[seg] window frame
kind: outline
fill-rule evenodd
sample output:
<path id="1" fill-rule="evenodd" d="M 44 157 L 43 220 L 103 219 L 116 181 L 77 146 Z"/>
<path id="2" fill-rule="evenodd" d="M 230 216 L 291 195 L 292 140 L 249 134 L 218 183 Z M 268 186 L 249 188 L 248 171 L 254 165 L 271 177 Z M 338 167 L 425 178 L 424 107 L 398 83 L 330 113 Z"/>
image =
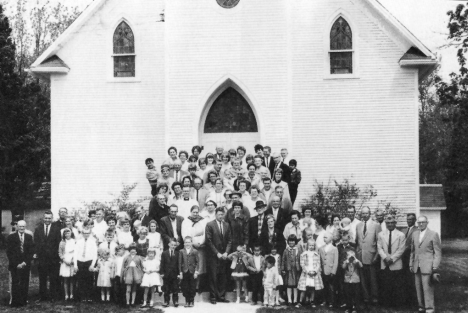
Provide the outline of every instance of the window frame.
<path id="1" fill-rule="evenodd" d="M 349 15 L 340 9 L 334 13 L 332 18 L 329 21 L 324 34 L 324 61 L 324 79 L 356 79 L 360 78 L 359 73 L 359 47 L 358 38 L 359 40 L 358 30 Z M 343 18 L 348 24 L 351 29 L 352 39 L 352 49 L 332 50 L 330 46 L 330 35 L 332 28 L 334 24 L 339 18 Z M 331 53 L 339 53 L 341 52 L 352 52 L 352 73 L 342 74 L 331 74 Z"/>

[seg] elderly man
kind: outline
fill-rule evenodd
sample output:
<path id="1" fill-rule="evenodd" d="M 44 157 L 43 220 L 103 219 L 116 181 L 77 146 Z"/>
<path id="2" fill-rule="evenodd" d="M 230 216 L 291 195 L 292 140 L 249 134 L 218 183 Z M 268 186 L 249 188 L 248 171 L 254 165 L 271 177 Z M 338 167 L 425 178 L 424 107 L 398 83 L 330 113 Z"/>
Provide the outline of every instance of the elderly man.
<path id="1" fill-rule="evenodd" d="M 263 159 L 260 155 L 256 155 L 254 158 L 254 164 L 256 169 L 255 172 L 258 176 L 258 177 L 262 177 L 262 172 L 267 174 L 267 177 L 271 178 L 271 174 L 268 168 L 263 165 Z"/>
<path id="2" fill-rule="evenodd" d="M 364 302 L 368 304 L 371 300 L 373 304 L 378 304 L 378 290 L 376 266 L 375 265 L 378 260 L 377 245 L 378 235 L 381 231 L 380 225 L 370 219 L 371 212 L 367 206 L 362 209 L 362 217 L 363 221 L 357 225 L 356 231 L 357 257 L 364 264 L 361 273 L 361 282 L 363 289 Z"/>
<path id="3" fill-rule="evenodd" d="M 272 197 L 271 204 L 271 208 L 268 208 L 265 213 L 267 215 L 271 214 L 274 216 L 275 220 L 275 227 L 276 227 L 282 231 L 283 231 L 285 226 L 289 221 L 289 212 L 283 208 L 281 206 L 281 198 L 276 195 Z"/>
<path id="4" fill-rule="evenodd" d="M 255 210 L 258 214 L 254 217 L 248 219 L 248 238 L 249 242 L 248 244 L 249 248 L 253 251 L 255 245 L 260 244 L 260 236 L 262 231 L 266 231 L 267 227 L 267 220 L 266 218 L 267 214 L 265 214 L 266 206 L 262 201 L 257 201 L 256 204 Z"/>
<path id="5" fill-rule="evenodd" d="M 417 218 L 415 213 L 407 213 L 407 227 L 404 229 L 402 231 L 405 236 L 405 243 L 406 248 L 402 258 L 403 262 L 404 284 L 406 303 L 411 306 L 415 305 L 417 303 L 417 299 L 416 290 L 414 282 L 414 276 L 409 267 L 411 250 L 412 241 L 413 233 L 419 229 L 415 226 Z"/>
<path id="6" fill-rule="evenodd" d="M 182 216 L 178 216 L 178 206 L 174 204 L 170 206 L 169 216 L 166 216 L 161 219 L 161 236 L 163 240 L 164 250 L 167 250 L 169 247 L 169 243 L 171 238 L 175 238 L 178 243 L 178 247 L 176 247 L 176 250 L 180 250 L 183 246 L 183 240 L 181 232 L 182 223 L 184 219 Z"/>
<path id="7" fill-rule="evenodd" d="M 190 198 L 190 187 L 186 186 L 182 188 L 182 198 L 176 201 L 175 203 L 179 209 L 179 215 L 183 217 L 184 219 L 188 218 L 191 214 L 191 208 L 194 206 L 199 206 L 199 202 L 195 200 Z"/>
<path id="8" fill-rule="evenodd" d="M 410 270 L 414 273 L 417 296 L 418 300 L 419 312 L 433 313 L 435 309 L 434 302 L 434 283 L 431 281 L 435 275 L 437 275 L 442 256 L 441 249 L 441 242 L 438 233 L 429 229 L 428 227 L 428 220 L 426 216 L 420 216 L 418 219 L 418 226 L 419 230 L 413 233 L 410 260 Z"/>
<path id="9" fill-rule="evenodd" d="M 191 198 L 197 201 L 199 205 L 200 212 L 204 209 L 205 205 L 210 193 L 203 185 L 203 182 L 201 178 L 198 177 L 193 180 L 193 187 L 191 190 L 190 194 Z"/>
<path id="10" fill-rule="evenodd" d="M 275 162 L 275 164 L 273 172 L 280 168 L 283 170 L 283 180 L 288 183 L 290 182 L 290 175 L 291 171 L 288 165 L 283 162 L 280 154 L 276 152 L 272 153 L 272 155 Z"/>
<path id="11" fill-rule="evenodd" d="M 164 195 L 162 194 L 157 194 L 156 196 L 151 199 L 149 207 L 149 216 L 158 223 L 159 227 L 160 225 L 161 219 L 166 216 L 169 215 L 169 208 L 166 204 L 166 199 Z"/>
<path id="12" fill-rule="evenodd" d="M 402 257 L 405 250 L 405 237 L 403 233 L 396 229 L 397 222 L 393 216 L 389 215 L 385 219 L 386 229 L 381 231 L 378 235 L 378 241 L 377 245 L 379 254 L 381 259 L 381 280 L 382 284 L 380 285 L 383 304 L 387 306 L 400 306 L 403 302 L 404 297 L 403 278 L 403 264 Z"/>
<path id="13" fill-rule="evenodd" d="M 386 224 L 384 220 L 385 220 L 385 214 L 384 210 L 380 209 L 377 209 L 375 213 L 375 217 L 377 222 L 380 224 L 382 231 L 386 230 Z"/>
<path id="14" fill-rule="evenodd" d="M 185 171 L 181 170 L 182 164 L 180 160 L 178 159 L 174 161 L 173 168 L 170 174 L 170 177 L 174 179 L 174 182 L 182 182 L 183 177 L 188 176 L 189 176 L 189 173 Z"/>
<path id="15" fill-rule="evenodd" d="M 47 282 L 49 279 L 50 297 L 52 301 L 56 300 L 59 294 L 60 290 L 58 282 L 60 263 L 60 259 L 58 254 L 58 250 L 61 239 L 61 234 L 60 230 L 56 225 L 52 225 L 53 214 L 49 211 L 46 211 L 43 216 L 43 222 L 38 225 L 34 233 L 34 241 L 36 248 L 36 253 L 33 257 L 38 260 L 39 283 L 39 287 L 40 301 L 46 301 L 48 297 L 47 293 Z"/>
<path id="16" fill-rule="evenodd" d="M 65 220 L 68 215 L 68 211 L 66 207 L 61 207 L 59 210 L 59 219 L 56 221 L 52 223 L 54 225 L 60 229 L 62 229 L 66 227 Z"/>
<path id="17" fill-rule="evenodd" d="M 216 153 L 214 155 L 215 161 L 218 163 L 222 163 L 222 155 L 224 151 L 224 147 L 220 146 L 217 146 L 216 149 Z"/>
<path id="18" fill-rule="evenodd" d="M 284 188 L 281 186 L 276 186 L 274 192 L 275 193 L 270 194 L 270 197 L 268 201 L 268 209 L 272 207 L 272 198 L 275 196 L 279 197 L 281 202 L 281 207 L 287 211 L 287 212 L 291 212 L 293 208 L 292 202 L 291 201 L 289 197 L 285 197 L 284 194 Z"/>
<path id="19" fill-rule="evenodd" d="M 9 263 L 8 269 L 10 270 L 11 280 L 10 307 L 16 307 L 23 306 L 27 304 L 28 293 L 30 273 L 31 264 L 34 253 L 34 246 L 33 237 L 29 234 L 25 232 L 26 227 L 26 223 L 23 219 L 17 222 L 17 231 L 9 235 L 6 241 L 7 247 L 6 251 Z"/>
<path id="20" fill-rule="evenodd" d="M 228 256 L 231 251 L 231 230 L 229 224 L 224 221 L 224 207 L 216 208 L 216 219 L 206 224 L 205 234 L 207 251 L 207 266 L 210 294 L 210 300 L 212 304 L 216 304 L 218 302 L 229 302 L 225 297 L 227 278 L 227 274 Z"/>

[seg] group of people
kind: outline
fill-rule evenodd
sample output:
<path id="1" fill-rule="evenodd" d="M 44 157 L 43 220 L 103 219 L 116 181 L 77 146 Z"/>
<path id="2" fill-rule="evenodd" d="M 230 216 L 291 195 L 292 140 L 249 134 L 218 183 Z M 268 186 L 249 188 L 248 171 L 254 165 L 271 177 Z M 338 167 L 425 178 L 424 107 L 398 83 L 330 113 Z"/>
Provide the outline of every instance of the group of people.
<path id="1" fill-rule="evenodd" d="M 322 215 L 306 206 L 300 211 L 292 209 L 301 176 L 295 160 L 289 160 L 289 166 L 284 165 L 284 155 L 272 153 L 269 148 L 256 145 L 256 156 L 244 163 L 243 147 L 225 152 L 219 146 L 215 154 L 208 153 L 204 159 L 200 155 L 203 147 L 194 146 L 190 158 L 185 151 L 178 152 L 173 146 L 169 150 L 169 157 L 157 171 L 152 159 L 146 160 L 148 178 L 153 196 L 148 206 L 138 207 L 132 212 L 124 212 L 115 207 L 90 211 L 88 219 L 75 221 L 65 208 L 59 209 L 59 219 L 53 223 L 53 213 L 47 212 L 33 234 L 27 232 L 24 220 L 18 222 L 16 231 L 9 236 L 7 249 L 12 283 L 11 306 L 26 305 L 31 262 L 34 258 L 38 263 L 41 300 L 59 300 L 55 297 L 62 294 L 65 300 L 75 299 L 74 289 L 80 301 L 93 301 L 93 291 L 99 287 L 102 301 L 114 301 L 124 305 L 154 306 L 157 293 L 163 295 L 163 306 L 179 305 L 178 295 L 181 290 L 187 307 L 193 307 L 196 292 L 209 291 L 211 303 L 226 302 L 226 290 L 236 290 L 236 303 L 245 302 L 270 306 L 280 305 L 341 307 L 351 313 L 366 305 L 382 303 L 387 306 L 410 304 L 417 297 L 420 311 L 431 313 L 434 309 L 434 285 L 441 259 L 440 240 L 437 233 L 427 228 L 428 220 L 423 215 L 418 218 L 412 213 L 407 216 L 408 227 L 402 231 L 397 230 L 395 217 L 377 209 L 373 220 L 369 207 L 363 207 L 358 212 L 351 206 L 345 216 L 334 214 Z M 189 171 L 183 173 L 184 164 Z"/>

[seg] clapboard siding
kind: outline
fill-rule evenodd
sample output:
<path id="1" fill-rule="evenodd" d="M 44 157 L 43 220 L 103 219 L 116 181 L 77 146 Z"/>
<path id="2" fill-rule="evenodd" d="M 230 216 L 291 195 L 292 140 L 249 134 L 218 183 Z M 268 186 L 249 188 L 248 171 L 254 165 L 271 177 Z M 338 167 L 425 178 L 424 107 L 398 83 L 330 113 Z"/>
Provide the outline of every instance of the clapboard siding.
<path id="1" fill-rule="evenodd" d="M 286 0 L 242 0 L 237 8 L 230 10 L 221 9 L 214 0 L 132 0 L 110 0 L 59 50 L 58 55 L 72 70 L 66 75 L 52 77 L 52 198 L 54 211 L 61 206 L 78 206 L 82 200 L 107 200 L 110 192 L 119 192 L 121 183 L 140 182 L 135 196 L 148 195 L 149 187 L 145 178 L 144 158 L 152 156 L 159 165 L 167 156 L 166 149 L 172 145 L 188 151 L 200 141 L 200 119 L 211 93 L 227 78 L 242 86 L 259 118 L 258 123 L 261 142 L 279 152 L 281 148 L 288 147 L 291 156 L 297 159 L 304 178 L 300 188 L 299 200 L 310 193 L 314 180 L 327 181 L 330 177 L 338 179 L 349 178 L 360 184 L 372 184 L 379 191 L 379 199 L 388 199 L 408 211 L 415 211 L 417 198 L 417 71 L 399 68 L 398 61 L 409 45 L 388 31 L 389 25 L 380 25 L 362 0 Z M 327 79 L 325 72 L 325 41 L 330 21 L 340 8 L 352 19 L 357 47 L 358 79 Z M 137 38 L 137 82 L 127 83 L 108 82 L 112 30 L 121 17 L 127 18 Z M 160 11 L 165 7 L 165 23 L 158 23 Z"/>

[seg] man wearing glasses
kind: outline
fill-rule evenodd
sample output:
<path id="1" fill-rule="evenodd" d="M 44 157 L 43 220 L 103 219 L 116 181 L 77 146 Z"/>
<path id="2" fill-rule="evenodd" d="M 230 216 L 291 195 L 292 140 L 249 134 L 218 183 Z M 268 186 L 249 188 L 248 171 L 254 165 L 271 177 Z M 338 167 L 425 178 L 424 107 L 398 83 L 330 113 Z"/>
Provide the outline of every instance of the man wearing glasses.
<path id="1" fill-rule="evenodd" d="M 426 216 L 419 216 L 417 223 L 419 230 L 415 231 L 413 234 L 410 259 L 410 270 L 415 276 L 415 282 L 419 308 L 419 312 L 434 313 L 434 286 L 433 277 L 438 271 L 441 260 L 441 242 L 438 233 L 427 228 L 428 224 L 428 220 Z"/>

